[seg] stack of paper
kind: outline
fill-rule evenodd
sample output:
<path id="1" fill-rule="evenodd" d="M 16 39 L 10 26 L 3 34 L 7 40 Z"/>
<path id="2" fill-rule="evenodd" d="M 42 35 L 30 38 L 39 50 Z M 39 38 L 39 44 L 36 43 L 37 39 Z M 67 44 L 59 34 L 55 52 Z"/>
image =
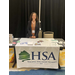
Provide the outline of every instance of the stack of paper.
<path id="1" fill-rule="evenodd" d="M 53 39 L 51 40 L 50 41 L 50 45 L 53 46 L 57 46 L 58 44 L 57 45 L 58 40 Z"/>
<path id="2" fill-rule="evenodd" d="M 9 44 L 9 46 L 12 46 L 12 44 Z"/>
<path id="3" fill-rule="evenodd" d="M 14 40 L 18 40 L 18 38 L 14 38 Z"/>
<path id="4" fill-rule="evenodd" d="M 28 42 L 28 45 L 33 45 L 33 42 Z"/>
<path id="5" fill-rule="evenodd" d="M 60 44 L 63 44 L 63 42 L 61 41 L 57 42 Z"/>

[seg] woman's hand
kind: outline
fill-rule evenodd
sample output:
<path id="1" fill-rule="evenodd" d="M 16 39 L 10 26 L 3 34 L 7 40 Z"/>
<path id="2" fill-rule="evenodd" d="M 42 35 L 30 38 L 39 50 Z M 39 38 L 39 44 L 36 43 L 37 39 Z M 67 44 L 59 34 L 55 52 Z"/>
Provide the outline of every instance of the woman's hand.
<path id="1" fill-rule="evenodd" d="M 29 38 L 36 38 L 36 36 L 32 36 Z"/>
<path id="2" fill-rule="evenodd" d="M 36 38 L 36 36 L 32 36 L 32 38 Z"/>
<path id="3" fill-rule="evenodd" d="M 33 36 L 33 38 L 36 38 L 36 36 Z"/>

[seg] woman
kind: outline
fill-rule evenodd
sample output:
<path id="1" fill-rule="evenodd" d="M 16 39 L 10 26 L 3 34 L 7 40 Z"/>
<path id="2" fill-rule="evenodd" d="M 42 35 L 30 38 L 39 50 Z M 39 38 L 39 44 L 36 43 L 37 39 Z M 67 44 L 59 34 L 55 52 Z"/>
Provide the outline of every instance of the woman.
<path id="1" fill-rule="evenodd" d="M 39 26 L 38 17 L 36 13 L 34 12 L 32 12 L 30 16 L 30 21 L 28 21 L 27 36 L 27 38 L 38 38 Z"/>

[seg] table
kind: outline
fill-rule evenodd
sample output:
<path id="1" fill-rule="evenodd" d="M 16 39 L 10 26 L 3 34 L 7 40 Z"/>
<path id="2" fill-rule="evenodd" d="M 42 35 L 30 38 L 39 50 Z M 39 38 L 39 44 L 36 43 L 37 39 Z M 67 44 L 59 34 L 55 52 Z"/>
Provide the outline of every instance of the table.
<path id="1" fill-rule="evenodd" d="M 15 47 L 14 43 L 11 47 L 10 45 L 9 48 L 14 48 L 15 60 L 15 61 L 13 65 L 12 67 L 13 69 L 16 63 L 16 54 Z M 63 41 L 63 42 L 65 41 L 61 38 L 53 38 L 59 41 Z M 21 38 L 16 39 L 18 40 L 14 40 L 12 41 L 17 43 L 17 41 L 21 39 Z M 65 49 L 65 46 L 61 47 L 60 46 L 60 50 Z M 15 39 L 15 38 L 14 37 L 14 39 Z M 59 67 L 60 69 L 60 66 Z"/>
<path id="2" fill-rule="evenodd" d="M 21 38 L 20 41 L 20 43 L 17 43 L 15 47 L 16 51 L 17 66 L 17 68 L 45 68 L 58 69 L 59 54 L 60 47 L 62 47 L 62 45 L 59 45 L 57 44 L 58 40 L 51 38 L 52 39 L 46 38 L 38 38 L 34 39 L 26 38 Z M 35 45 L 35 43 L 38 43 L 36 42 L 40 40 L 42 40 L 41 45 Z"/>

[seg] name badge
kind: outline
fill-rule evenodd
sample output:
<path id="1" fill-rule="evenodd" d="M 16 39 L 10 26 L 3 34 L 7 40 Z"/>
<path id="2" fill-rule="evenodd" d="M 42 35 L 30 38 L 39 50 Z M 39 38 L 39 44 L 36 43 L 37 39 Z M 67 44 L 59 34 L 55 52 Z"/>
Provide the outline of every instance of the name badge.
<path id="1" fill-rule="evenodd" d="M 32 33 L 35 33 L 35 30 L 32 30 Z"/>

